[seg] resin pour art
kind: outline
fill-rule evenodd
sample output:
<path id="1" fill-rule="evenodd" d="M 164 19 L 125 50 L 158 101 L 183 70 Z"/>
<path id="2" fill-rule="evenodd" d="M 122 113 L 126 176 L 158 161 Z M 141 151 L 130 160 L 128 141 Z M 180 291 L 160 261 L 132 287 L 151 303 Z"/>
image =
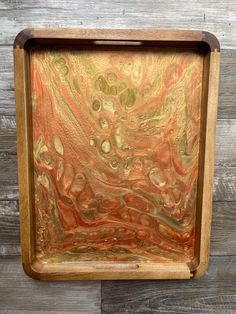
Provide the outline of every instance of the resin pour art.
<path id="1" fill-rule="evenodd" d="M 30 54 L 31 62 L 32 126 L 34 181 L 34 203 L 36 255 L 39 259 L 56 262 L 71 261 L 93 261 L 126 262 L 138 261 L 155 262 L 171 261 L 188 262 L 193 261 L 195 246 L 195 223 L 199 154 L 203 55 L 193 50 L 184 51 L 175 49 L 153 48 L 143 50 L 107 49 L 90 49 L 82 50 L 74 48 L 32 49 Z"/>

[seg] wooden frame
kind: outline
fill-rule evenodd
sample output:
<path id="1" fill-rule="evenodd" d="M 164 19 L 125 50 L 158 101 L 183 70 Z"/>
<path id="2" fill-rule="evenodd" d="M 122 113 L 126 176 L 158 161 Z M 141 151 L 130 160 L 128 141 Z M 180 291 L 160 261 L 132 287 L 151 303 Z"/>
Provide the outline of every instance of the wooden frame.
<path id="1" fill-rule="evenodd" d="M 25 272 L 33 278 L 44 280 L 85 279 L 185 279 L 201 277 L 207 268 L 209 250 L 211 223 L 212 197 L 214 163 L 215 131 L 217 111 L 220 51 L 219 44 L 215 36 L 207 32 L 197 31 L 171 30 L 120 30 L 52 29 L 27 29 L 18 34 L 14 42 L 15 87 L 17 127 L 18 164 L 20 199 L 20 214 L 22 261 Z M 133 45 L 137 41 L 141 42 L 144 47 L 156 46 L 167 47 L 201 47 L 204 51 L 204 64 L 202 98 L 202 115 L 198 189 L 196 228 L 197 238 L 195 260 L 190 264 L 176 262 L 166 263 L 110 264 L 96 263 L 88 265 L 83 264 L 44 264 L 35 259 L 33 225 L 34 220 L 32 183 L 31 132 L 31 105 L 29 71 L 30 66 L 29 51 L 36 44 L 42 45 L 55 44 L 72 45 L 76 43 L 83 45 L 94 45 L 94 41 L 100 41 L 106 45 Z"/>

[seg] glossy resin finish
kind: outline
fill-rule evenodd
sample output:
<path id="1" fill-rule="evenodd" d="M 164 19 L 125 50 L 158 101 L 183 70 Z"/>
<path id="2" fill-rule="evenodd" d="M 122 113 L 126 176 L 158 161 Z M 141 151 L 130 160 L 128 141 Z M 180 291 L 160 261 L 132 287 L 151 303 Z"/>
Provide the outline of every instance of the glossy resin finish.
<path id="1" fill-rule="evenodd" d="M 165 261 L 190 262 L 194 259 L 195 239 L 195 224 L 200 134 L 201 101 L 203 66 L 203 55 L 198 51 L 166 48 L 126 49 L 83 49 L 68 47 L 67 49 L 59 48 L 32 48 L 30 56 L 33 144 L 35 229 L 36 257 L 45 262 L 82 261 Z"/>

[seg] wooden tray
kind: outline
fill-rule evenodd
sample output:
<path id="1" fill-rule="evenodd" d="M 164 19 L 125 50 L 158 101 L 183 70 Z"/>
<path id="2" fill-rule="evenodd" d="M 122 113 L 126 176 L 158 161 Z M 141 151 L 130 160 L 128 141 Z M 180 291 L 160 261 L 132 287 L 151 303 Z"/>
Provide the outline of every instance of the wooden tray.
<path id="1" fill-rule="evenodd" d="M 23 266 L 26 273 L 36 279 L 176 279 L 195 278 L 201 276 L 207 268 L 210 235 L 216 118 L 218 90 L 220 47 L 217 39 L 209 32 L 173 30 L 141 30 L 27 29 L 18 34 L 14 43 L 15 77 L 20 208 L 21 241 Z"/>

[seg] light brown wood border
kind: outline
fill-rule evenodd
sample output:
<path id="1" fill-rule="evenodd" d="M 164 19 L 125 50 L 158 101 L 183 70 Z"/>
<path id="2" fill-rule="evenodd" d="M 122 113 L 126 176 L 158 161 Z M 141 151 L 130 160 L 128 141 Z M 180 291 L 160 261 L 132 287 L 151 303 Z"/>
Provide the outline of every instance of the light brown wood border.
<path id="1" fill-rule="evenodd" d="M 200 253 L 199 255 L 200 259 L 199 264 L 197 268 L 194 273 L 195 278 L 202 276 L 207 269 L 208 265 L 210 242 L 211 228 L 212 206 L 213 183 L 214 171 L 215 149 L 216 129 L 217 109 L 218 99 L 219 77 L 220 52 L 216 51 L 210 53 L 209 71 L 208 78 L 208 91 L 206 95 L 207 99 L 206 116 L 205 148 L 204 170 L 203 175 L 202 198 L 201 223 L 200 242 Z"/>
<path id="2" fill-rule="evenodd" d="M 201 276 L 207 268 L 208 263 L 211 223 L 213 179 L 214 165 L 215 131 L 217 110 L 220 54 L 220 48 L 219 43 L 215 36 L 207 32 L 198 31 L 141 29 L 129 30 L 102 29 L 98 30 L 92 29 L 26 29 L 18 34 L 14 43 L 14 62 L 17 134 L 18 171 L 20 200 L 20 217 L 22 261 L 25 272 L 34 279 L 48 280 L 103 279 L 182 279 L 197 278 Z M 52 265 L 42 264 L 34 258 L 34 237 L 32 233 L 33 219 L 33 198 L 31 177 L 30 118 L 31 114 L 29 68 L 29 48 L 36 43 L 43 44 L 49 44 L 59 43 L 68 44 L 78 42 L 86 44 L 96 40 L 109 41 L 141 41 L 146 46 L 204 47 L 207 51 L 207 70 L 204 74 L 207 84 L 204 88 L 205 124 L 205 134 L 202 157 L 201 165 L 202 169 L 201 190 L 202 195 L 199 204 L 198 232 L 200 233 L 198 241 L 198 257 L 192 266 L 182 263 L 164 263 L 128 264 L 114 267 L 108 264 L 94 263 L 94 265 L 69 264 L 65 265 Z"/>

